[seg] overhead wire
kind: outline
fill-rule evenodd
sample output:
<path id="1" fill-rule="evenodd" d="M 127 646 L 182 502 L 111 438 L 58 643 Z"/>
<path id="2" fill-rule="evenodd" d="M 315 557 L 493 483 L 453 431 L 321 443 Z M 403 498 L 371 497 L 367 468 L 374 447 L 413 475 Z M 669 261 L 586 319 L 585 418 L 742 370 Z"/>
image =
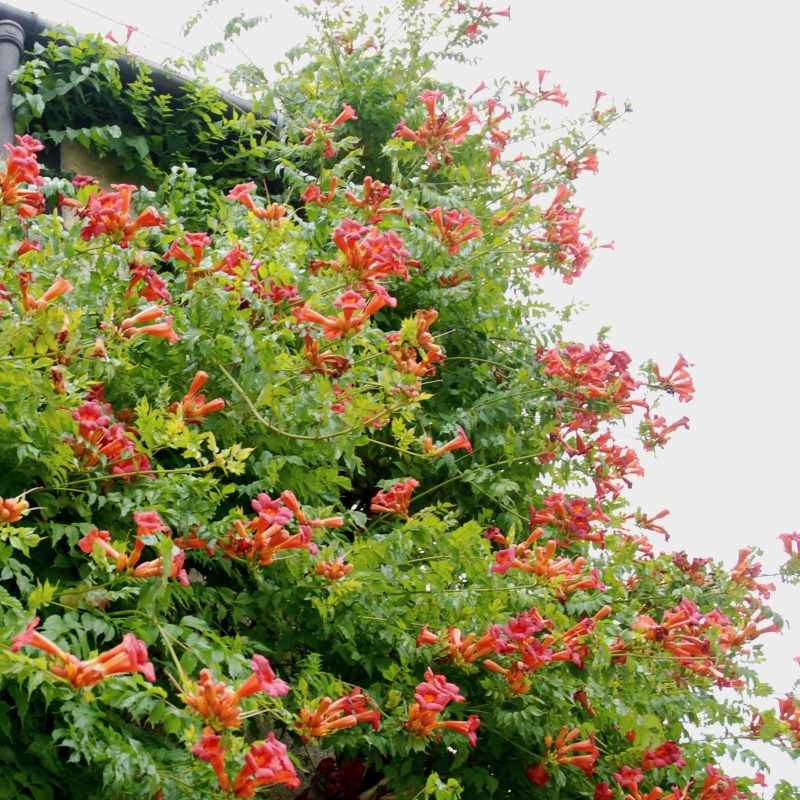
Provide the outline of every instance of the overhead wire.
<path id="1" fill-rule="evenodd" d="M 152 34 L 136 26 L 130 26 L 135 28 L 135 33 L 153 42 L 176 52 L 190 59 L 196 55 L 186 48 Z M 65 4 L 86 12 L 115 25 L 127 28 L 131 24 L 111 16 L 75 0 L 62 0 Z M 219 71 L 221 76 L 229 73 L 231 68 L 210 60 L 205 62 Z M 248 55 L 239 47 L 238 49 L 252 62 Z"/>

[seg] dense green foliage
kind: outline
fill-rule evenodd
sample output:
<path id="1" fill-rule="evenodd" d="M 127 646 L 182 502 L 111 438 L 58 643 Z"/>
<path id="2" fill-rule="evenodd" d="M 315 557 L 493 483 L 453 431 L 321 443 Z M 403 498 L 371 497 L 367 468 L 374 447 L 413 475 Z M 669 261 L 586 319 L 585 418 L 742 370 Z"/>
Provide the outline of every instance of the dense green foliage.
<path id="1" fill-rule="evenodd" d="M 96 36 L 81 36 L 66 29 L 50 33 L 45 42 L 35 44 L 29 56 L 13 75 L 15 116 L 18 130 L 36 134 L 44 143 L 57 145 L 66 140 L 74 141 L 99 155 L 109 157 L 131 175 L 151 185 L 162 182 L 174 166 L 184 163 L 195 165 L 207 182 L 220 188 L 229 187 L 243 176 L 255 179 L 272 179 L 267 167 L 274 163 L 269 154 L 270 142 L 275 136 L 275 122 L 267 114 L 235 107 L 224 100 L 216 89 L 201 80 L 184 81 L 181 93 L 160 93 L 154 84 L 152 69 L 145 63 L 132 57 L 126 59 L 134 76 L 123 76 L 120 68 L 121 48 Z"/>
<path id="2" fill-rule="evenodd" d="M 561 342 L 564 316 L 548 305 L 536 283 L 543 270 L 577 279 L 595 247 L 571 198 L 579 174 L 596 168 L 597 140 L 623 113 L 602 100 L 561 128 L 547 123 L 565 98 L 547 77 L 476 93 L 437 84 L 434 68 L 444 53 L 462 59 L 503 16 L 449 0 L 436 15 L 420 0 L 404 0 L 387 34 L 385 11 L 373 22 L 332 2 L 313 5 L 317 34 L 280 66 L 278 81 L 258 86 L 259 109 L 279 109 L 285 122 L 275 132 L 254 117 L 234 118 L 200 85 L 180 99 L 153 98 L 145 70 L 124 105 L 112 50 L 94 40 L 59 37 L 35 52 L 16 77 L 19 120 L 42 138 L 75 137 L 142 169 L 151 189 L 38 178 L 37 143 L 25 138 L 12 151 L 2 180 L 0 345 L 0 798 L 222 798 L 217 769 L 240 797 L 254 796 L 255 784 L 233 783 L 253 742 L 264 741 L 273 757 L 285 745 L 294 765 L 261 780 L 292 785 L 295 769 L 307 798 L 542 797 L 654 800 L 677 785 L 675 800 L 751 797 L 760 763 L 747 744 L 757 738 L 798 753 L 800 714 L 791 698 L 772 711 L 758 675 L 759 636 L 781 629 L 751 550 L 734 567 L 659 551 L 660 518 L 628 507 L 623 490 L 642 470 L 621 423 L 637 414 L 644 449 L 662 446 L 677 427 L 662 420 L 694 391 L 682 359 L 670 374 L 648 363 L 636 377 L 625 354 L 601 341 L 584 347 Z M 217 700 L 261 676 L 261 692 L 239 691 L 224 718 L 198 699 L 211 678 L 226 683 Z M 717 771 L 729 755 L 749 763 L 738 782 Z M 253 185 L 231 185 L 267 175 L 280 190 L 267 199 Z M 130 633 L 147 645 L 104 655 Z M 51 647 L 23 631 L 35 615 Z M 448 698 L 426 712 L 427 684 Z M 252 656 L 267 656 L 276 676 L 264 678 Z M 348 695 L 337 719 L 323 700 Z M 193 166 L 170 169 L 173 150 Z M 774 797 L 799 797 L 783 782 Z M 244 133 L 255 137 L 238 159 Z"/>

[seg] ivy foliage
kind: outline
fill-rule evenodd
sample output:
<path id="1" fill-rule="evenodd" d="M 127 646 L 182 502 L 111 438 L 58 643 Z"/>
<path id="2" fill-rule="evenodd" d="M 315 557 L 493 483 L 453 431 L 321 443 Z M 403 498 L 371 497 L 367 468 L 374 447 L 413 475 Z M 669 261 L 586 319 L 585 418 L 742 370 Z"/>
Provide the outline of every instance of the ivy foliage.
<path id="1" fill-rule="evenodd" d="M 217 89 L 201 79 L 172 79 L 168 92 L 159 91 L 150 65 L 124 52 L 121 47 L 96 36 L 86 36 L 67 29 L 48 32 L 44 41 L 36 42 L 11 78 L 14 89 L 12 101 L 17 129 L 35 134 L 44 142 L 58 145 L 66 140 L 75 142 L 99 156 L 111 159 L 133 177 L 156 186 L 177 166 L 190 163 L 210 184 L 226 190 L 244 175 L 262 181 L 271 179 L 269 146 L 277 134 L 275 118 L 270 118 L 268 106 L 259 106 L 256 112 L 244 101 L 241 108 L 228 102 Z"/>

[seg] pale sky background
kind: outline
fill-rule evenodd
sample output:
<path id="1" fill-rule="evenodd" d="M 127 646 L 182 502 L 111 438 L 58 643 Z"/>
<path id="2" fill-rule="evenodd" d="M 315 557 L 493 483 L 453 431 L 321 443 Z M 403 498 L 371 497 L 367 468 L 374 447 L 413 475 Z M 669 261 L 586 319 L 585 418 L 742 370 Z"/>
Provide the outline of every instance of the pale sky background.
<path id="1" fill-rule="evenodd" d="M 796 304 L 800 299 L 797 212 L 800 160 L 794 151 L 798 140 L 800 53 L 797 43 L 800 7 L 796 0 L 673 0 L 669 3 L 637 0 L 515 0 L 510 21 L 493 31 L 480 68 L 453 66 L 445 76 L 471 89 L 482 80 L 503 75 L 535 83 L 535 69 L 548 68 L 570 97 L 569 113 L 590 107 L 596 89 L 606 90 L 619 106 L 630 97 L 635 111 L 605 139 L 612 155 L 600 159 L 600 174 L 582 178 L 575 201 L 586 207 L 585 221 L 602 241 L 616 240 L 616 251 L 602 251 L 572 288 L 548 282 L 556 300 L 589 302 L 590 308 L 569 329 L 573 338 L 589 342 L 603 324 L 612 324 L 611 345 L 629 352 L 637 364 L 651 357 L 668 370 L 680 351 L 692 362 L 697 392 L 694 402 L 662 407 L 670 422 L 685 413 L 691 418 L 691 431 L 679 431 L 665 451 L 642 458 L 647 474 L 630 496 L 650 513 L 669 507 L 670 547 L 697 556 L 714 555 L 732 566 L 739 548 L 752 543 L 765 549 L 765 572 L 774 572 L 784 559 L 777 534 L 800 529 L 796 468 L 800 443 Z M 240 40 L 243 52 L 268 69 L 305 31 L 284 0 L 225 0 L 209 13 L 188 42 L 178 30 L 201 1 L 17 0 L 16 4 L 83 30 L 124 36 L 124 23 L 139 26 L 130 49 L 155 61 L 178 56 L 219 36 L 225 20 L 239 11 L 272 15 L 271 22 Z M 776 592 L 773 605 L 795 624 L 781 637 L 765 637 L 769 659 L 763 673 L 779 694 L 790 690 L 800 671 L 792 659 L 800 653 L 800 592 L 792 587 Z M 773 775 L 800 784 L 800 765 L 772 756 Z M 215 59 L 222 67 L 246 60 L 240 51 Z M 508 6 L 507 0 L 493 0 L 495 9 Z"/>

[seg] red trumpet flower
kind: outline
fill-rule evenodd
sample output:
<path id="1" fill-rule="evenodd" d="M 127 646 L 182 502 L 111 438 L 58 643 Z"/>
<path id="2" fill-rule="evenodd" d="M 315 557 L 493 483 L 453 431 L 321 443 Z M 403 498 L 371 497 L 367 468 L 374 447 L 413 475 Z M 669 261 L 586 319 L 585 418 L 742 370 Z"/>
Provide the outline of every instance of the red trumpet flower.
<path id="1" fill-rule="evenodd" d="M 257 207 L 250 193 L 256 188 L 255 182 L 248 182 L 243 184 L 237 184 L 229 193 L 226 197 L 231 200 L 242 204 L 260 220 L 275 223 L 281 222 L 287 214 L 287 208 L 280 204 L 272 203 L 265 207 Z"/>
<path id="2" fill-rule="evenodd" d="M 295 727 L 303 741 L 322 738 L 338 731 L 354 727 L 360 723 L 369 723 L 375 731 L 380 730 L 380 713 L 374 706 L 368 695 L 359 688 L 355 688 L 350 692 L 334 701 L 329 697 L 323 697 L 313 710 L 307 707 L 301 709 L 296 720 Z"/>
<path id="3" fill-rule="evenodd" d="M 412 478 L 407 478 L 392 485 L 389 489 L 378 491 L 371 500 L 370 509 L 371 513 L 379 513 L 396 514 L 407 518 L 413 490 L 419 486 L 419 482 Z"/>
<path id="4" fill-rule="evenodd" d="M 51 285 L 38 299 L 33 297 L 28 292 L 32 276 L 30 272 L 21 272 L 17 275 L 20 286 L 23 308 L 27 311 L 37 311 L 45 307 L 55 300 L 63 295 L 73 291 L 73 287 L 71 283 L 60 275 Z"/>
<path id="5" fill-rule="evenodd" d="M 370 317 L 387 305 L 394 306 L 397 302 L 381 287 L 376 285 L 376 292 L 369 301 L 356 291 L 348 290 L 337 298 L 333 303 L 337 308 L 341 309 L 341 313 L 336 316 L 325 316 L 314 310 L 306 304 L 296 307 L 292 312 L 296 320 L 321 325 L 324 337 L 332 340 L 360 330 Z"/>
<path id="6" fill-rule="evenodd" d="M 435 342 L 434 338 L 429 329 L 438 317 L 438 312 L 434 309 L 416 310 L 414 321 L 414 329 L 415 339 L 409 341 L 410 337 L 408 330 L 392 332 L 386 335 L 387 347 L 387 352 L 394 360 L 397 367 L 400 371 L 420 378 L 436 374 L 436 365 L 445 361 L 445 354 L 443 348 Z"/>
<path id="7" fill-rule="evenodd" d="M 599 756 L 599 752 L 592 736 L 582 740 L 574 741 L 580 734 L 579 729 L 563 726 L 555 740 L 550 735 L 546 735 L 544 740 L 546 751 L 545 758 L 535 765 L 531 765 L 526 771 L 526 775 L 532 783 L 542 786 L 549 782 L 550 775 L 547 770 L 547 766 L 556 764 L 574 766 L 581 770 L 587 777 L 592 778 L 595 765 Z"/>
<path id="8" fill-rule="evenodd" d="M 358 119 L 356 112 L 351 106 L 345 104 L 335 119 L 330 122 L 325 122 L 315 119 L 310 121 L 303 131 L 306 135 L 302 142 L 305 145 L 310 145 L 315 142 L 321 142 L 324 156 L 329 159 L 335 157 L 335 149 L 331 133 L 338 127 L 348 121 Z"/>
<path id="9" fill-rule="evenodd" d="M 654 751 L 645 751 L 642 758 L 642 762 L 641 766 L 643 770 L 649 770 L 662 768 L 673 764 L 678 768 L 682 768 L 686 763 L 682 756 L 682 752 L 680 747 L 675 742 L 667 741 L 660 745 Z"/>
<path id="10" fill-rule="evenodd" d="M 439 457 L 447 453 L 462 449 L 467 451 L 468 455 L 472 453 L 472 447 L 471 443 L 462 427 L 457 426 L 457 435 L 452 439 L 443 445 L 436 447 L 430 437 L 424 437 L 423 444 L 425 452 L 433 458 Z"/>
<path id="11" fill-rule="evenodd" d="M 435 674 L 429 667 L 425 674 L 425 681 L 417 686 L 415 692 L 415 702 L 409 707 L 409 715 L 404 727 L 415 735 L 426 738 L 434 734 L 435 730 L 451 730 L 465 736 L 472 747 L 477 744 L 477 731 L 481 722 L 477 715 L 470 715 L 468 719 L 463 721 L 441 721 L 438 717 L 450 702 L 464 702 L 464 698 L 460 695 L 458 686 L 448 682 L 443 675 Z"/>
<path id="12" fill-rule="evenodd" d="M 12 640 L 11 651 L 16 652 L 24 646 L 34 647 L 57 661 L 50 665 L 50 671 L 55 675 L 68 681 L 76 688 L 91 687 L 110 676 L 119 674 L 140 673 L 149 681 L 155 681 L 154 669 L 148 659 L 146 645 L 131 633 L 125 634 L 121 643 L 92 659 L 84 661 L 63 650 L 37 631 L 40 618 L 34 618 L 23 631 Z"/>
<path id="13" fill-rule="evenodd" d="M 338 182 L 338 178 L 334 176 L 330 179 L 328 191 L 323 192 L 320 186 L 315 183 L 309 184 L 302 194 L 300 199 L 306 204 L 327 205 L 335 199 Z"/>
<path id="14" fill-rule="evenodd" d="M 482 237 L 482 232 L 477 219 L 466 210 L 452 210 L 444 212 L 438 207 L 427 212 L 436 226 L 436 233 L 448 250 L 451 255 L 457 254 L 463 244 L 472 239 Z"/>
<path id="15" fill-rule="evenodd" d="M 19 521 L 23 516 L 27 514 L 30 507 L 28 501 L 22 497 L 12 498 L 4 498 L 0 497 L 0 524 L 12 524 Z"/>
<path id="16" fill-rule="evenodd" d="M 289 686 L 282 680 L 277 678 L 267 658 L 257 654 L 251 660 L 253 672 L 239 687 L 236 692 L 239 698 L 246 698 L 258 692 L 263 692 L 272 697 L 285 696 L 289 691 Z"/>
<path id="17" fill-rule="evenodd" d="M 205 249 L 211 242 L 210 236 L 204 232 L 186 233 L 179 239 L 174 240 L 164 255 L 164 259 L 170 259 L 176 261 L 180 261 L 189 265 L 187 276 L 187 288 L 191 289 L 199 277 L 213 270 L 213 266 L 202 270 L 201 266 Z M 189 248 L 189 252 L 181 245 L 182 241 Z"/>
<path id="18" fill-rule="evenodd" d="M 471 105 L 467 105 L 467 111 L 455 121 L 451 121 L 447 114 L 437 109 L 437 103 L 445 95 L 441 91 L 425 90 L 418 97 L 427 110 L 427 118 L 421 127 L 416 130 L 410 129 L 402 119 L 395 128 L 393 136 L 413 142 L 424 150 L 430 168 L 436 170 L 441 166 L 452 162 L 450 146 L 462 144 L 472 125 L 480 121 Z"/>
<path id="19" fill-rule="evenodd" d="M 682 427 L 689 430 L 689 421 L 688 417 L 684 416 L 669 425 L 664 417 L 656 414 L 652 416 L 649 411 L 646 411 L 645 416 L 639 426 L 639 434 L 646 450 L 653 451 L 658 447 L 664 447 L 668 442 L 671 436 L 678 428 Z"/>
<path id="20" fill-rule="evenodd" d="M 164 221 L 154 207 L 148 207 L 134 219 L 130 220 L 130 210 L 133 192 L 139 188 L 129 184 L 111 184 L 115 191 L 97 193 L 90 196 L 85 206 L 78 212 L 78 216 L 88 220 L 81 231 L 81 236 L 85 241 L 102 235 L 108 235 L 122 247 L 127 247 L 130 241 L 139 230 L 151 227 L 163 227 Z"/>
<path id="21" fill-rule="evenodd" d="M 330 581 L 337 581 L 348 575 L 353 570 L 353 565 L 345 562 L 343 556 L 330 561 L 319 561 L 315 566 L 315 573 L 325 578 Z"/>
<path id="22" fill-rule="evenodd" d="M 22 189 L 22 185 L 39 186 L 43 183 L 36 154 L 45 148 L 40 141 L 29 135 L 16 135 L 15 144 L 5 144 L 7 155 L 0 181 L 0 206 L 12 206 L 16 208 L 17 215 L 25 220 L 44 212 L 45 203 L 43 194 L 33 189 Z"/>
<path id="23" fill-rule="evenodd" d="M 214 681 L 211 671 L 205 668 L 200 671 L 197 685 L 194 691 L 185 693 L 182 698 L 187 705 L 201 715 L 210 726 L 222 729 L 239 727 L 241 723 L 241 714 L 240 701 L 261 691 L 272 697 L 280 697 L 289 693 L 289 687 L 284 681 L 276 677 L 268 660 L 260 655 L 255 655 L 251 661 L 253 672 L 235 691 L 223 682 Z"/>
<path id="24" fill-rule="evenodd" d="M 225 400 L 219 397 L 208 402 L 200 391 L 207 381 L 209 376 L 205 371 L 198 371 L 193 378 L 188 390 L 179 403 L 173 403 L 168 409 L 175 414 L 180 408 L 184 420 L 190 424 L 200 424 L 209 415 L 225 408 Z"/>
<path id="25" fill-rule="evenodd" d="M 663 375 L 655 364 L 651 363 L 648 366 L 654 384 L 659 388 L 677 397 L 680 402 L 689 402 L 693 397 L 695 389 L 693 382 L 687 368 L 693 366 L 680 354 L 672 369 L 667 375 Z"/>
<path id="26" fill-rule="evenodd" d="M 304 372 L 310 373 L 314 372 L 332 377 L 339 377 L 350 368 L 351 364 L 350 360 L 344 356 L 338 355 L 330 351 L 320 352 L 319 342 L 308 335 L 304 337 L 304 354 L 310 365 Z"/>
<path id="27" fill-rule="evenodd" d="M 132 262 L 130 266 L 131 279 L 125 296 L 131 298 L 138 284 L 144 284 L 139 292 L 140 296 L 151 302 L 160 300 L 168 304 L 173 301 L 165 282 L 154 269 L 142 263 Z"/>
<path id="28" fill-rule="evenodd" d="M 173 329 L 173 319 L 171 315 L 166 315 L 162 307 L 155 305 L 146 308 L 134 315 L 123 320 L 120 325 L 120 329 L 125 337 L 130 338 L 140 335 L 146 335 L 166 339 L 171 345 L 179 341 L 180 337 Z"/>
<path id="29" fill-rule="evenodd" d="M 353 192 L 349 191 L 345 193 L 345 199 L 349 204 L 362 210 L 367 216 L 367 222 L 372 225 L 377 225 L 388 215 L 402 215 L 402 208 L 398 207 L 387 206 L 391 201 L 391 188 L 380 181 L 374 179 L 370 176 L 366 176 L 363 181 L 362 199 L 357 198 Z"/>
<path id="30" fill-rule="evenodd" d="M 287 747 L 277 740 L 271 731 L 265 741 L 254 743 L 245 756 L 244 765 L 234 780 L 234 794 L 241 798 L 252 798 L 259 787 L 264 786 L 284 785 L 292 790 L 301 784 L 293 765 L 287 754 Z"/>
<path id="31" fill-rule="evenodd" d="M 217 777 L 220 788 L 224 791 L 228 790 L 230 784 L 229 779 L 225 771 L 224 758 L 224 750 L 221 737 L 217 734 L 209 727 L 205 727 L 201 738 L 191 749 L 192 754 L 211 765 Z"/>
<path id="32" fill-rule="evenodd" d="M 791 558 L 800 558 L 800 533 L 795 532 L 791 533 L 781 533 L 778 538 L 780 539 L 787 555 Z"/>
<path id="33" fill-rule="evenodd" d="M 541 101 L 550 101 L 566 107 L 568 104 L 568 100 L 560 85 L 555 85 L 552 89 L 546 90 L 543 87 L 544 77 L 549 74 L 550 70 L 540 69 L 537 70 L 538 82 L 538 94 L 537 99 Z"/>

